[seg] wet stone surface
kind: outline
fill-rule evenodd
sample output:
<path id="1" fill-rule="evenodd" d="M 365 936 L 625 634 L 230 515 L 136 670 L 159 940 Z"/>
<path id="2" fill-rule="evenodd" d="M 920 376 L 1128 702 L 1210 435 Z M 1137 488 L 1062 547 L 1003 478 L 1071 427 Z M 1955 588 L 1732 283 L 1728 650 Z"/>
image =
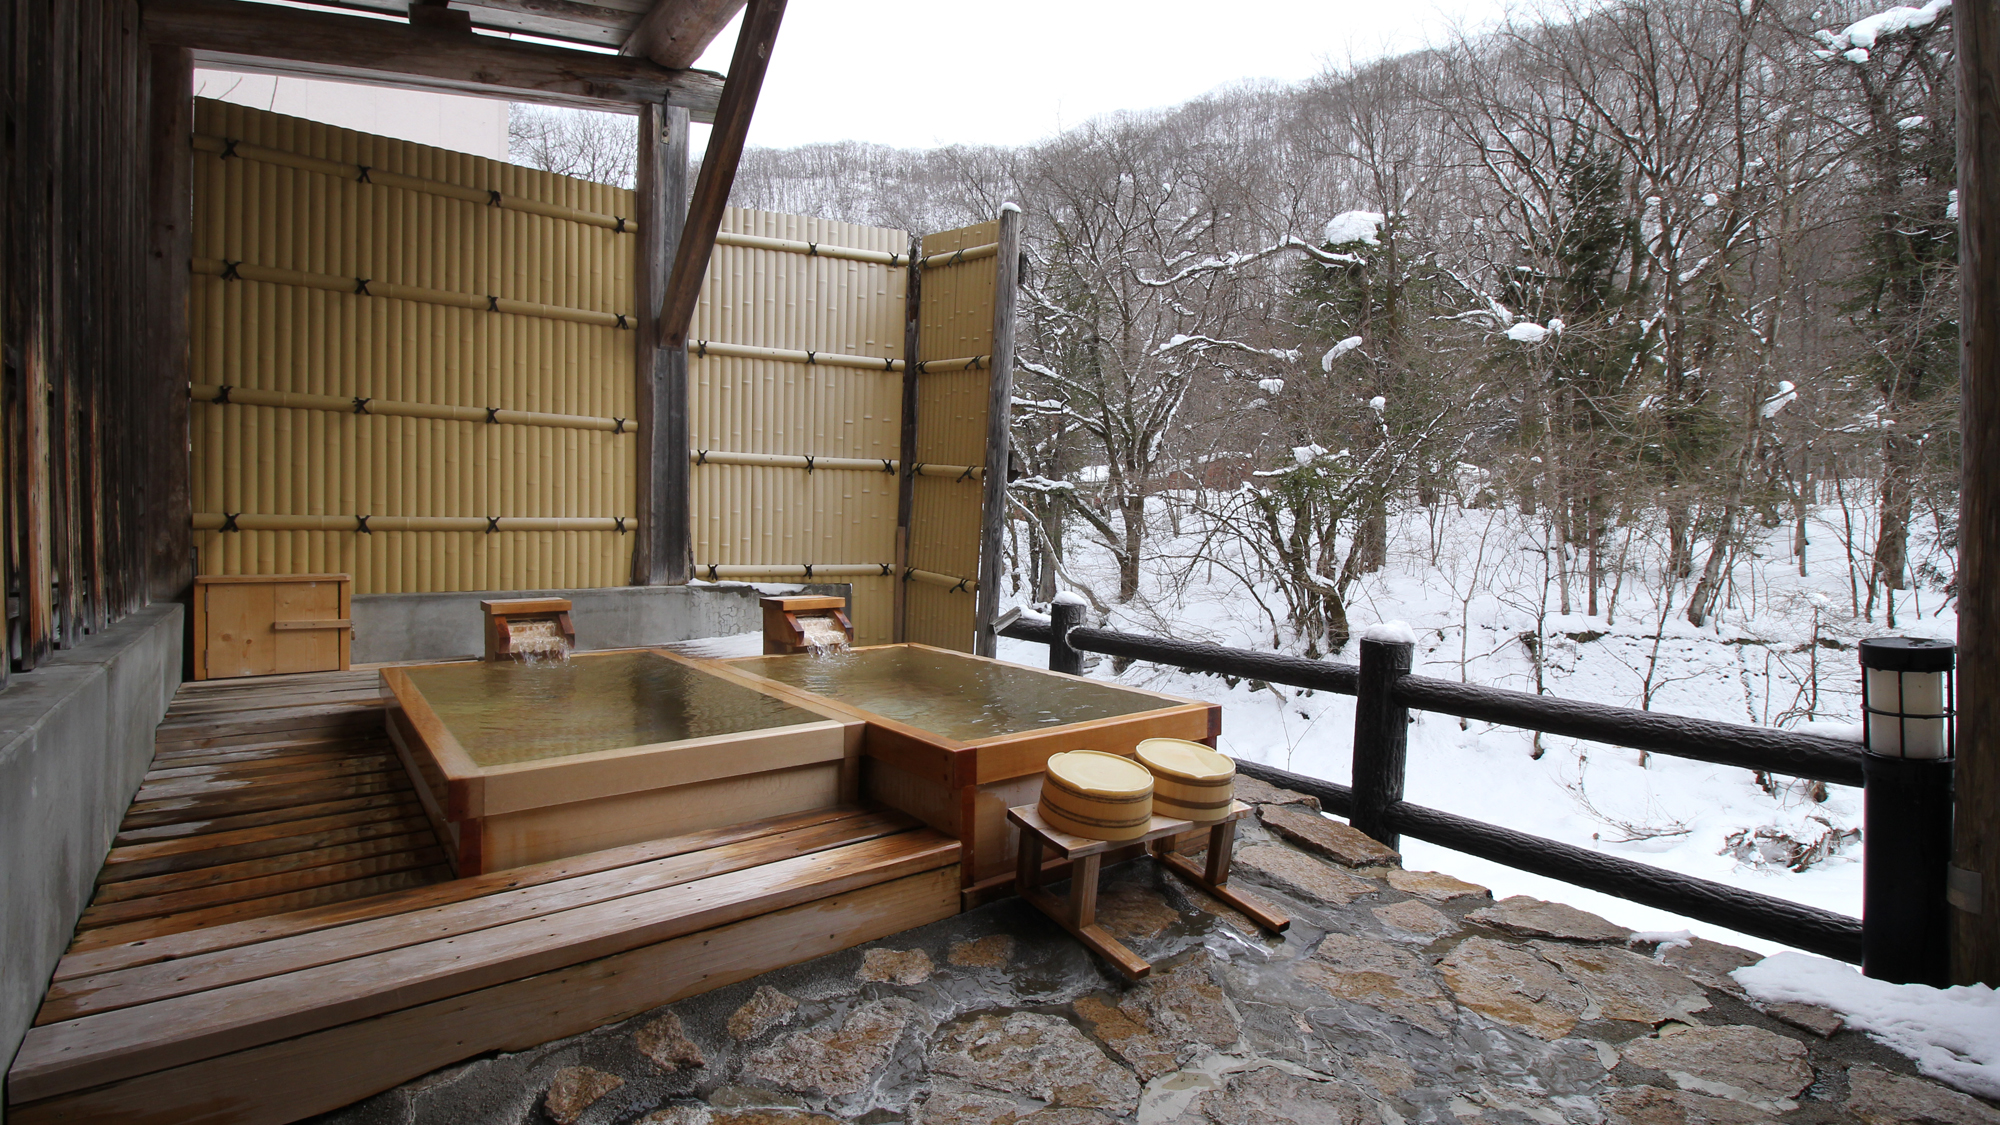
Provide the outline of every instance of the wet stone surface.
<path id="1" fill-rule="evenodd" d="M 1270 901 L 1294 920 L 1290 932 L 1276 937 L 1142 860 L 1106 870 L 1099 900 L 1103 924 L 1155 965 L 1150 979 L 1128 984 L 1036 912 L 1013 900 L 731 985 L 570 1038 L 456 1065 L 319 1119 L 322 1125 L 1256 1125 L 1268 1122 L 1392 1125 L 1730 1125 L 1775 1121 L 1811 1125 L 2000 1125 L 2000 1109 L 1917 1076 L 1909 1061 L 1811 1012 L 1763 1011 L 1747 1003 L 1727 973 L 1755 956 L 1712 942 L 1627 945 L 1627 931 L 1579 910 L 1525 898 L 1494 902 L 1486 889 L 1442 874 L 1404 871 L 1357 847 L 1349 865 L 1252 819 L 1243 822 L 1232 883 Z M 1317 810 L 1274 789 L 1254 801 L 1295 827 Z"/>

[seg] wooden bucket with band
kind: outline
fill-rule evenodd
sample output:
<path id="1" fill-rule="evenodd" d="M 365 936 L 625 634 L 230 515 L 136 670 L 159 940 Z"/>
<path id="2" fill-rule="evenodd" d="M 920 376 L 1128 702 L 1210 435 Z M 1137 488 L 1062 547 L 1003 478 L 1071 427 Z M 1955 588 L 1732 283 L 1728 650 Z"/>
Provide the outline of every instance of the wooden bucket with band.
<path id="1" fill-rule="evenodd" d="M 1088 750 L 1054 754 L 1048 759 L 1038 809 L 1046 824 L 1063 832 L 1092 839 L 1115 841 L 1136 839 L 1147 832 L 1153 813 L 1154 781 L 1151 773 L 1132 759 L 1114 754 Z"/>
<path id="2" fill-rule="evenodd" d="M 1227 815 L 1233 800 L 1234 762 L 1226 756 L 1199 743 L 1171 738 L 1152 738 L 1139 742 L 1136 753 L 1138 761 L 1152 774 L 1154 783 L 1154 811 L 1159 816 L 1188 820 L 1198 824 L 1212 824 Z"/>

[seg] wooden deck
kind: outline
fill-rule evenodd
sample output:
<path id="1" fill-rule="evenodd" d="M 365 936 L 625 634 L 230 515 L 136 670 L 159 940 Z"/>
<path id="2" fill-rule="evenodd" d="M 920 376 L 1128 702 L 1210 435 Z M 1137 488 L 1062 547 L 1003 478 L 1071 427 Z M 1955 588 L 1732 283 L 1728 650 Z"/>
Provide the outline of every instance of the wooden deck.
<path id="1" fill-rule="evenodd" d="M 840 807 L 648 842 L 468 879 L 453 879 L 406 777 L 385 741 L 374 671 L 187 685 L 158 732 L 158 755 L 125 820 L 71 948 L 8 1075 L 9 1122 L 81 1121 L 283 1123 L 328 1110 L 479 1053 L 529 1047 L 786 965 L 943 918 L 958 910 L 958 843 L 898 813 Z"/>

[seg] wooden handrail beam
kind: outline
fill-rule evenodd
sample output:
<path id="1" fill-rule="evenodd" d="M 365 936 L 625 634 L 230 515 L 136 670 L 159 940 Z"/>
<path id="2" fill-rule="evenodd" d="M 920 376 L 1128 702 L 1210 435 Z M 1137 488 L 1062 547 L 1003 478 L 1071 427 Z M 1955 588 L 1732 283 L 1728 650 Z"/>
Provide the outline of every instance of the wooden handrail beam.
<path id="1" fill-rule="evenodd" d="M 581 51 L 478 34 L 415 27 L 400 21 L 318 12 L 231 0 L 150 0 L 144 7 L 144 30 L 150 42 L 188 48 L 196 63 L 243 71 L 487 97 L 630 114 L 646 103 L 685 107 L 696 121 L 713 121 L 723 91 L 721 77 L 705 71 L 664 68 L 643 59 Z"/>

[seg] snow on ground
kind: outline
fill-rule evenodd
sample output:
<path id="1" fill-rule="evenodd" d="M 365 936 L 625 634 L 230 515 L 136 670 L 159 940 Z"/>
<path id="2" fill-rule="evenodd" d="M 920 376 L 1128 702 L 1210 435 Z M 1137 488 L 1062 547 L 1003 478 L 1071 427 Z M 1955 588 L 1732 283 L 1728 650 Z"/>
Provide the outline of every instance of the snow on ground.
<path id="1" fill-rule="evenodd" d="M 1536 518 L 1501 510 L 1434 509 L 1404 512 L 1392 521 L 1390 564 L 1354 590 L 1348 612 L 1355 631 L 1379 622 L 1406 621 L 1418 637 L 1416 673 L 1625 706 L 1834 734 L 1854 729 L 1859 705 L 1855 640 L 1888 633 L 1882 604 L 1864 621 L 1866 592 L 1850 586 L 1848 534 L 1862 563 L 1874 532 L 1849 486 L 1850 511 L 1832 507 L 1814 513 L 1806 578 L 1789 552 L 1791 528 L 1776 527 L 1740 556 L 1716 619 L 1697 629 L 1683 617 L 1688 584 L 1663 582 L 1648 528 L 1620 529 L 1606 554 L 1627 559 L 1614 610 L 1608 588 L 1594 617 L 1574 581 L 1572 611 L 1564 615 L 1547 531 Z M 1406 796 L 1413 802 L 1853 916 L 1860 914 L 1860 792 L 1611 747 L 1421 713 L 1412 725 Z M 1191 493 L 1158 498 L 1138 596 L 1110 611 L 1111 628 L 1266 650 L 1303 650 L 1286 625 L 1283 603 L 1248 545 L 1207 539 Z M 1119 673 L 1103 658 L 1087 674 L 1223 704 L 1222 750 L 1236 757 L 1344 783 L 1349 781 L 1353 699 L 1136 664 Z M 1405 861 L 1483 883 L 1500 895 L 1522 893 L 1569 902 L 1637 930 L 1684 930 L 1766 953 L 1778 945 L 1407 840 Z M 1898 634 L 1954 638 L 1956 615 L 1940 593 L 1923 588 L 1898 594 Z M 1117 587 L 1115 563 L 1078 525 L 1070 536 L 1065 571 L 1111 605 Z M 1045 664 L 1045 647 L 1002 639 L 1002 659 Z M 1952 571 L 1922 527 L 1917 529 L 1911 558 Z M 1009 582 L 1003 604 L 1022 604 L 1024 594 Z M 1179 536 L 1165 505 L 1179 505 Z"/>
<path id="2" fill-rule="evenodd" d="M 1732 973 L 1751 996 L 1768 1003 L 1794 1001 L 1815 1004 L 1840 1012 L 1851 1026 L 1915 1060 L 1921 1072 L 1981 1097 L 2000 1098 L 2000 991 L 1978 984 L 1939 989 L 1919 984 L 1897 984 L 1866 978 L 1852 967 L 1822 958 L 1789 952 L 1776 955 Z"/>

